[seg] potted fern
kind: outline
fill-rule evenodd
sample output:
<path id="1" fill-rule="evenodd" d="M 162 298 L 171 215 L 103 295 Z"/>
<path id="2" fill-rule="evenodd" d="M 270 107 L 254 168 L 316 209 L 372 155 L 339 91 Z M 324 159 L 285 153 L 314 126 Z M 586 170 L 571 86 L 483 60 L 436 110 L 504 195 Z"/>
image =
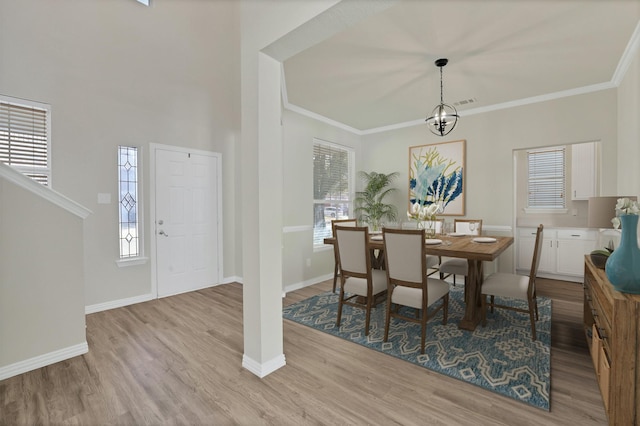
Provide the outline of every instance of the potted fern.
<path id="1" fill-rule="evenodd" d="M 355 210 L 358 220 L 368 223 L 372 231 L 379 231 L 380 229 L 382 220 L 386 219 L 394 222 L 397 218 L 397 210 L 396 206 L 384 202 L 385 197 L 397 189 L 390 186 L 393 180 L 397 178 L 400 173 L 396 172 L 387 174 L 374 172 L 368 173 L 364 171 L 359 171 L 358 176 L 364 181 L 364 190 L 356 192 L 355 203 L 356 205 Z"/>

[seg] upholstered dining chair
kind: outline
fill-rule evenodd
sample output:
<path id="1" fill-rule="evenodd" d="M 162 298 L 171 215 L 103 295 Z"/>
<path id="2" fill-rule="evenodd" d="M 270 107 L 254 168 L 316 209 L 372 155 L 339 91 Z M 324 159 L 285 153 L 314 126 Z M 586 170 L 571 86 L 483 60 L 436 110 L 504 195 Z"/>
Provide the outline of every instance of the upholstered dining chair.
<path id="1" fill-rule="evenodd" d="M 439 271 L 440 262 L 441 260 L 439 256 L 430 255 L 426 255 L 427 259 L 428 277 Z M 437 219 L 433 221 L 434 223 L 435 234 L 441 234 L 444 226 L 444 219 Z M 408 221 L 401 224 L 402 229 L 418 229 L 418 221 Z M 423 220 L 422 227 L 427 225 L 423 222 L 428 222 Z"/>
<path id="2" fill-rule="evenodd" d="M 529 314 L 531 325 L 531 332 L 532 340 L 536 341 L 536 331 L 535 322 L 539 319 L 536 295 L 535 281 L 540 259 L 540 255 L 542 247 L 543 231 L 543 226 L 541 223 L 537 229 L 532 262 L 529 277 L 525 276 L 507 273 L 495 273 L 486 278 L 483 283 L 481 289 L 481 301 L 482 325 L 486 326 L 487 307 L 491 308 L 492 313 L 495 307 L 512 310 Z M 528 308 L 524 309 L 496 303 L 495 296 L 502 298 L 512 298 L 527 301 Z M 490 296 L 490 303 L 487 305 L 487 296 Z"/>
<path id="3" fill-rule="evenodd" d="M 466 284 L 466 278 L 468 274 L 468 263 L 466 259 L 456 258 L 451 258 L 441 261 L 439 269 L 440 275 L 440 279 L 445 279 L 453 274 L 453 284 L 455 287 L 456 281 L 456 275 L 460 275 L 465 277 L 465 286 Z M 457 233 L 471 235 L 481 235 L 482 231 L 482 220 L 470 219 L 454 219 L 454 232 Z M 469 223 L 474 223 L 474 228 L 472 231 Z"/>
<path id="4" fill-rule="evenodd" d="M 387 290 L 387 279 L 385 271 L 377 269 L 372 269 L 370 251 L 368 247 L 369 236 L 368 227 L 336 226 L 335 230 L 336 238 L 336 246 L 340 267 L 340 278 L 341 284 L 336 325 L 340 326 L 343 306 L 347 305 L 366 309 L 365 336 L 369 333 L 371 310 L 375 304 L 376 297 Z"/>
<path id="5" fill-rule="evenodd" d="M 443 324 L 447 324 L 448 314 L 449 292 L 449 284 L 442 280 L 427 277 L 427 258 L 425 248 L 425 233 L 423 229 L 405 230 L 383 229 L 383 234 L 387 280 L 387 300 L 384 342 L 388 340 L 391 317 L 397 318 L 421 324 L 421 353 L 424 355 L 427 325 L 427 320 L 431 318 L 441 310 L 443 311 Z M 415 317 L 411 317 L 400 312 L 400 305 L 415 309 Z M 442 303 L 428 315 L 428 308 L 441 299 Z"/>
<path id="6" fill-rule="evenodd" d="M 357 219 L 337 219 L 332 221 L 332 235 L 335 239 L 335 226 L 350 226 L 354 227 L 357 226 Z M 332 292 L 335 293 L 337 282 L 339 275 L 339 260 L 337 252 L 337 248 L 336 250 L 334 246 L 334 258 L 335 264 L 334 268 L 333 285 Z"/>

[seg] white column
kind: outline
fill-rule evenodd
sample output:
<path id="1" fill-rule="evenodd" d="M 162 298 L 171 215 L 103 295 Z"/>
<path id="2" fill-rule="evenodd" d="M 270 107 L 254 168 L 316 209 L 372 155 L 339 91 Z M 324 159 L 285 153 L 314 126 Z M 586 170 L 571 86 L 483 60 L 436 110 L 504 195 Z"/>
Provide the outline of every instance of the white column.
<path id="1" fill-rule="evenodd" d="M 243 224 L 250 226 L 243 228 L 243 273 L 244 345 L 243 366 L 261 378 L 286 364 L 283 349 L 282 310 L 282 197 L 283 190 L 282 173 L 282 141 L 280 87 L 280 62 L 262 53 L 258 53 L 257 119 L 258 123 L 257 138 L 243 138 L 243 142 L 248 142 L 241 152 L 248 162 L 240 161 L 241 165 L 248 172 L 241 175 L 248 178 L 243 180 Z"/>

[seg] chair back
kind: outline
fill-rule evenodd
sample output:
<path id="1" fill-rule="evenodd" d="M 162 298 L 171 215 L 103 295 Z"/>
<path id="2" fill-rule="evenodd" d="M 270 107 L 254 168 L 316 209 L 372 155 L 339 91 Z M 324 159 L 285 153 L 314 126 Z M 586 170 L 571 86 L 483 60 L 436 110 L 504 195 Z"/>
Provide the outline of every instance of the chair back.
<path id="1" fill-rule="evenodd" d="M 347 226 L 339 226 L 335 227 L 336 248 L 340 265 L 340 269 L 344 276 L 350 276 L 366 278 L 370 272 L 371 268 L 370 258 L 367 245 L 369 237 L 367 227 Z"/>
<path id="2" fill-rule="evenodd" d="M 425 233 L 424 229 L 385 229 L 383 231 L 383 235 L 385 259 L 385 264 L 389 285 L 401 285 L 419 288 L 424 288 L 426 294 L 427 273 L 426 254 L 424 241 L 425 239 Z"/>
<path id="3" fill-rule="evenodd" d="M 481 235 L 482 231 L 482 220 L 472 219 L 454 219 L 454 232 L 458 233 L 462 233 L 472 235 Z M 475 229 L 472 231 L 468 225 L 473 221 L 476 225 Z"/>
<path id="4" fill-rule="evenodd" d="M 338 226 L 347 226 L 356 227 L 357 225 L 357 219 L 353 218 L 354 219 L 336 219 L 332 221 L 332 234 L 335 238 L 335 227 Z"/>
<path id="5" fill-rule="evenodd" d="M 534 246 L 534 251 L 533 255 L 531 268 L 529 276 L 529 282 L 528 295 L 531 297 L 535 292 L 535 281 L 540 260 L 542 247 L 543 233 L 543 224 L 540 224 L 537 229 L 536 234 L 536 238 Z"/>

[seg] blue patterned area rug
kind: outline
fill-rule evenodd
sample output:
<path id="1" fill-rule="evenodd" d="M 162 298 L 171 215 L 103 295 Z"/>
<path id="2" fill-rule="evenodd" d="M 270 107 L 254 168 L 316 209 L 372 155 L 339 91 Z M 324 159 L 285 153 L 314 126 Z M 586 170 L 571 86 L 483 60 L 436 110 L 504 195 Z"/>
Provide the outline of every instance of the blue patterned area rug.
<path id="1" fill-rule="evenodd" d="M 487 312 L 487 327 L 478 326 L 474 332 L 459 329 L 457 324 L 464 315 L 463 286 L 451 287 L 448 325 L 442 325 L 442 312 L 438 314 L 428 322 L 425 355 L 420 355 L 420 325 L 392 318 L 388 343 L 383 343 L 386 304 L 382 303 L 372 310 L 369 337 L 364 334 L 364 310 L 344 305 L 341 326 L 336 328 L 338 293 L 326 292 L 285 307 L 283 311 L 284 318 L 319 330 L 449 376 L 467 382 L 548 411 L 550 388 L 550 351 L 551 299 L 538 297 L 539 319 L 536 323 L 537 341 L 532 342 L 528 315 L 504 309 L 495 309 L 494 314 Z M 521 304 L 524 308 L 527 302 L 503 300 L 504 304 Z"/>

